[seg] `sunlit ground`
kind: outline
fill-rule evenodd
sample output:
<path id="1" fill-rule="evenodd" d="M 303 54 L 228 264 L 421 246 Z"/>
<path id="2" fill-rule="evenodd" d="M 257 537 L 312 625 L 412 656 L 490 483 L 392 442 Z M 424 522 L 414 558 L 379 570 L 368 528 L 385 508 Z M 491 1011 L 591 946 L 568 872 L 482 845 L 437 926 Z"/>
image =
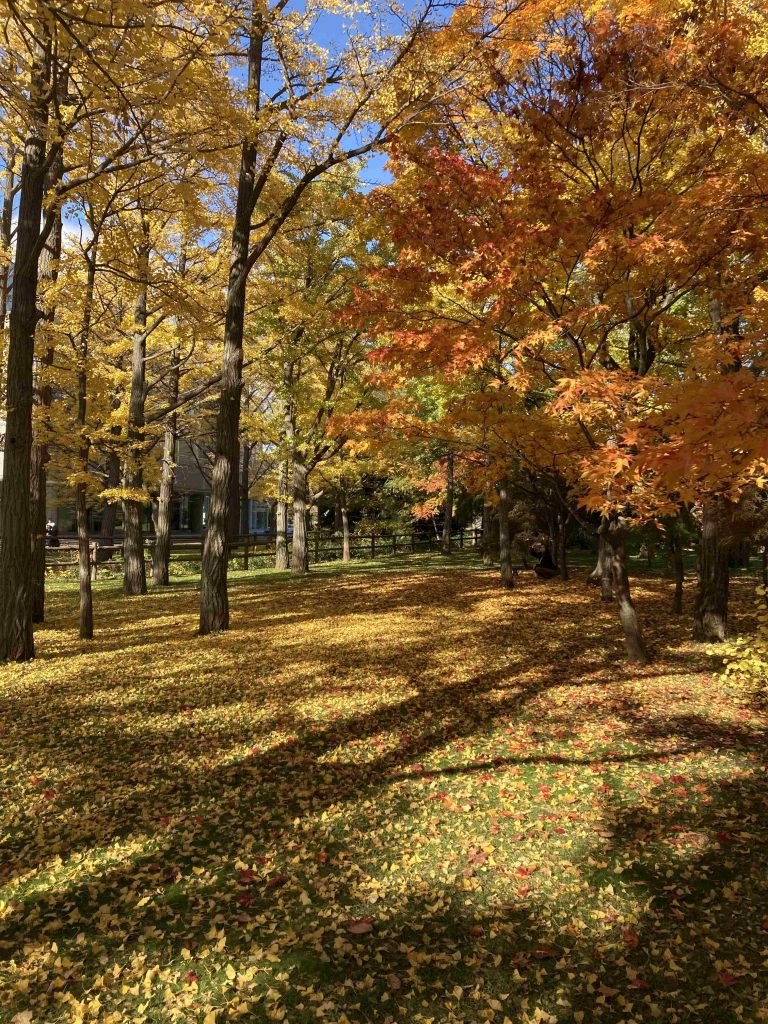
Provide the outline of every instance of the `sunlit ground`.
<path id="1" fill-rule="evenodd" d="M 616 616 L 582 580 L 545 584 L 524 573 L 515 592 L 500 593 L 494 573 L 424 555 L 381 571 L 321 572 L 302 582 L 263 574 L 237 577 L 232 590 L 233 631 L 214 638 L 197 638 L 194 581 L 142 599 L 125 599 L 111 583 L 96 588 L 96 641 L 76 641 L 76 592 L 56 588 L 33 665 L 0 668 L 0 774 L 3 841 L 0 857 L 0 1021 L 122 1021 L 453 1022 L 750 1022 L 768 1019 L 768 789 L 765 764 L 766 720 L 716 677 L 717 660 L 689 641 L 691 591 L 682 621 L 670 614 L 670 583 L 646 578 L 636 592 L 656 662 L 641 672 L 625 667 Z M 750 625 L 751 585 L 738 581 L 736 627 Z"/>

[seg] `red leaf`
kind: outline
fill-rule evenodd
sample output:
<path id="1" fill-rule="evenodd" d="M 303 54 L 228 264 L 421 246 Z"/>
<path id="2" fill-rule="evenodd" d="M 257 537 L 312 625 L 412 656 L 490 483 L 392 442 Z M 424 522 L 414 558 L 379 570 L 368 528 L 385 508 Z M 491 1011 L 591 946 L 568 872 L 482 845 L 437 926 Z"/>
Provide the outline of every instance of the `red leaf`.
<path id="1" fill-rule="evenodd" d="M 739 982 L 739 978 L 727 971 L 724 971 L 719 974 L 719 981 L 721 985 L 729 987 L 735 985 Z"/>

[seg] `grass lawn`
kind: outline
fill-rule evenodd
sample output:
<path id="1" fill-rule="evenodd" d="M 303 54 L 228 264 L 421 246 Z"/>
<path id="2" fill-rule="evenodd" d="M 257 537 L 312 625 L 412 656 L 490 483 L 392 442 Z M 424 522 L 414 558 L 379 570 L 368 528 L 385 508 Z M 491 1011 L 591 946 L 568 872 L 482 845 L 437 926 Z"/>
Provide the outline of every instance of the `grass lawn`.
<path id="1" fill-rule="evenodd" d="M 141 599 L 127 599 L 108 581 L 95 587 L 97 640 L 81 644 L 76 637 L 76 592 L 71 584 L 56 584 L 34 664 L 0 668 L 0 1021 L 27 1024 L 64 1021 L 345 1022 L 744 1022 L 768 1020 L 768 792 L 765 719 L 717 678 L 717 660 L 689 642 L 691 589 L 682 621 L 670 614 L 670 582 L 644 576 L 635 593 L 657 661 L 645 670 L 625 667 L 616 613 L 580 580 L 545 584 L 524 573 L 515 592 L 499 592 L 495 575 L 460 557 L 418 556 L 377 566 L 326 567 L 299 581 L 266 572 L 234 575 L 232 632 L 198 639 L 196 580 Z M 735 628 L 751 619 L 752 584 L 735 582 Z"/>

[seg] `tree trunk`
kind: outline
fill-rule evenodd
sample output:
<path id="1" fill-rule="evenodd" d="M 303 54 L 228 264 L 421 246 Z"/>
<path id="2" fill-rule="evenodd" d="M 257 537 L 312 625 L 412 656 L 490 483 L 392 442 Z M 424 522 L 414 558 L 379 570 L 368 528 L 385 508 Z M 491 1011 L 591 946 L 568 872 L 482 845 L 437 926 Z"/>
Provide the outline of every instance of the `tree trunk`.
<path id="1" fill-rule="evenodd" d="M 171 548 L 171 524 L 177 436 L 177 414 L 173 411 L 165 422 L 161 482 L 158 500 L 155 527 L 155 543 L 153 551 L 153 585 L 158 586 L 168 586 Z M 178 400 L 179 382 L 178 357 L 175 349 L 172 356 L 173 366 L 171 375 L 169 399 L 171 404 Z"/>
<path id="2" fill-rule="evenodd" d="M 78 542 L 79 617 L 79 633 L 80 639 L 93 640 L 93 606 L 92 597 L 90 543 L 88 525 L 87 488 L 86 483 L 77 483 L 76 488 L 76 511 Z"/>
<path id="3" fill-rule="evenodd" d="M 242 510 L 240 482 L 241 466 L 241 448 L 238 437 L 236 448 L 234 468 L 230 478 L 230 493 L 228 523 L 228 537 L 231 542 L 236 542 L 240 537 L 241 515 Z"/>
<path id="4" fill-rule="evenodd" d="M 673 612 L 678 615 L 682 614 L 683 608 L 684 573 L 683 548 L 682 540 L 678 532 L 675 523 L 670 527 L 669 543 L 673 574 L 675 586 L 673 600 Z"/>
<path id="5" fill-rule="evenodd" d="M 569 580 L 569 575 L 567 563 L 567 532 L 568 516 L 561 512 L 558 517 L 557 528 L 557 558 L 560 575 L 563 580 Z"/>
<path id="6" fill-rule="evenodd" d="M 286 460 L 281 460 L 278 471 L 278 496 L 276 508 L 276 540 L 275 569 L 282 571 L 287 570 L 289 566 L 287 535 L 288 509 L 286 492 L 287 488 L 288 464 Z"/>
<path id="7" fill-rule="evenodd" d="M 45 535 L 47 504 L 47 464 L 49 460 L 48 439 L 51 427 L 49 410 L 52 398 L 52 388 L 47 376 L 54 359 L 54 347 L 50 335 L 40 362 L 37 394 L 39 405 L 37 421 L 34 425 L 37 436 L 33 449 L 30 488 L 32 522 L 33 622 L 43 623 L 45 615 Z M 54 225 L 39 260 L 39 278 L 49 287 L 56 284 L 62 244 L 62 219 L 60 208 L 55 214 Z M 54 162 L 48 174 L 47 188 L 53 188 L 61 177 L 63 160 L 59 157 Z M 44 333 L 49 334 L 56 318 L 55 305 L 48 299 L 44 317 Z"/>
<path id="8" fill-rule="evenodd" d="M 625 539 L 626 530 L 620 518 L 614 515 L 610 519 L 604 520 L 601 529 L 604 533 L 611 570 L 613 589 L 615 593 L 629 661 L 643 665 L 650 663 L 650 657 L 644 642 L 639 619 L 632 600 L 630 586 L 626 568 Z"/>
<path id="9" fill-rule="evenodd" d="M 32 568 L 31 523 L 29 492 L 31 467 L 34 340 L 37 317 L 38 253 L 43 202 L 46 155 L 45 141 L 48 118 L 49 53 L 41 48 L 35 53 L 31 71 L 29 112 L 30 124 L 25 143 L 21 174 L 7 368 L 7 411 L 4 456 L 4 475 L 0 500 L 0 558 L 2 562 L 0 577 L 0 661 L 25 661 L 34 657 L 32 618 Z M 44 33 L 44 25 L 35 24 L 32 31 Z"/>
<path id="10" fill-rule="evenodd" d="M 76 424 L 80 439 L 79 458 L 79 468 L 82 475 L 87 474 L 90 449 L 90 439 L 87 431 L 88 359 L 97 263 L 98 234 L 94 231 L 87 254 L 87 271 L 82 320 L 79 342 L 79 364 L 77 377 L 78 395 Z M 78 541 L 78 579 L 79 585 L 80 639 L 93 639 L 93 609 L 91 581 L 90 539 L 88 525 L 87 482 L 80 480 L 76 486 L 76 517 Z"/>
<path id="11" fill-rule="evenodd" d="M 452 548 L 453 511 L 454 495 L 454 457 L 452 452 L 448 452 L 446 468 L 447 472 L 447 484 L 444 511 L 444 517 L 442 534 L 441 549 L 443 554 L 450 555 Z"/>
<path id="12" fill-rule="evenodd" d="M 502 480 L 496 485 L 499 498 L 498 505 L 499 533 L 499 554 L 501 586 L 506 589 L 512 589 L 514 585 L 514 575 L 512 567 L 511 550 L 511 542 L 509 520 L 509 489 L 507 480 Z"/>
<path id="13" fill-rule="evenodd" d="M 694 640 L 705 642 L 720 642 L 726 639 L 729 595 L 729 555 L 728 546 L 722 539 L 720 521 L 724 513 L 722 503 L 712 500 L 704 503 L 699 554 L 699 579 L 694 611 Z"/>
<path id="14" fill-rule="evenodd" d="M 109 501 L 104 507 L 102 517 L 100 536 L 102 543 L 97 550 L 96 562 L 109 561 L 114 557 L 113 545 L 114 545 L 117 504 Z M 111 450 L 107 456 L 107 474 L 106 481 L 107 489 L 117 489 L 120 484 L 120 458 L 117 452 Z"/>
<path id="15" fill-rule="evenodd" d="M 134 330 L 132 347 L 131 382 L 128 423 L 129 454 L 126 463 L 126 486 L 133 491 L 142 491 L 144 484 L 143 468 L 146 386 L 146 355 L 147 301 L 150 245 L 149 224 L 146 216 L 142 214 L 141 228 L 143 236 L 138 255 L 139 273 L 139 287 L 134 312 Z M 143 502 L 138 499 L 128 499 L 123 502 L 124 524 L 124 593 L 129 596 L 144 595 L 147 590 L 144 553 L 143 518 Z"/>
<path id="16" fill-rule="evenodd" d="M 221 391 L 216 427 L 215 450 L 212 478 L 209 523 L 204 545 L 201 572 L 201 597 L 199 630 L 202 635 L 229 628 L 227 527 L 229 519 L 232 475 L 236 475 L 241 404 L 244 324 L 251 222 L 258 150 L 251 138 L 242 142 L 237 195 L 231 243 L 231 255 L 227 290 Z M 263 36 L 263 17 L 254 12 L 249 41 L 248 62 L 249 115 L 255 117 L 259 110 Z"/>
<path id="17" fill-rule="evenodd" d="M 0 215 L 0 252 L 10 255 L 12 238 L 14 190 L 16 177 L 15 172 L 16 148 L 9 142 L 4 156 L 5 168 L 3 190 L 3 206 Z M 5 406 L 5 373 L 6 355 L 4 347 L 6 320 L 8 305 L 10 278 L 10 266 L 7 259 L 1 259 L 0 264 L 0 409 Z"/>
<path id="18" fill-rule="evenodd" d="M 595 568 L 588 578 L 588 583 L 601 587 L 601 599 L 605 602 L 610 602 L 613 598 L 612 565 L 609 545 L 606 539 L 608 528 L 608 520 L 603 517 L 598 534 L 598 560 Z"/>
<path id="19" fill-rule="evenodd" d="M 351 559 L 350 539 L 349 518 L 348 511 L 345 500 L 341 507 L 342 537 L 342 560 L 348 563 Z"/>
<path id="20" fill-rule="evenodd" d="M 492 507 L 488 501 L 483 500 L 482 517 L 482 522 L 481 526 L 482 532 L 481 543 L 482 561 L 484 566 L 491 566 L 493 563 L 493 541 L 492 536 L 493 514 Z"/>
<path id="21" fill-rule="evenodd" d="M 293 510 L 293 527 L 291 565 L 292 574 L 299 575 L 307 574 L 308 569 L 307 512 L 308 470 L 300 458 L 296 457 L 293 466 L 292 494 Z"/>
<path id="22" fill-rule="evenodd" d="M 252 448 L 253 447 L 247 443 L 242 445 L 242 452 L 240 482 L 240 534 L 247 538 L 250 532 L 249 509 L 250 471 L 250 460 Z"/>

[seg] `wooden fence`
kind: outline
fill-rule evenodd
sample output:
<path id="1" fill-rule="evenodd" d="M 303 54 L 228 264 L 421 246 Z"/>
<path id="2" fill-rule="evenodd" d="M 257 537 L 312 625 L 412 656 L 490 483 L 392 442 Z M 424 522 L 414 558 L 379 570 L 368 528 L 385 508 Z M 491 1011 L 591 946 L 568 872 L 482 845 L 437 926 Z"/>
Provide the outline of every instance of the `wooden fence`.
<path id="1" fill-rule="evenodd" d="M 366 535 L 350 533 L 350 555 L 352 559 L 374 559 L 380 557 L 412 554 L 440 549 L 441 538 L 414 534 Z M 275 534 L 261 534 L 229 540 L 229 558 L 236 568 L 249 569 L 252 565 L 266 567 L 275 560 Z M 315 531 L 308 535 L 308 548 L 311 562 L 316 563 L 340 560 L 343 555 L 342 536 Z M 90 563 L 92 580 L 97 578 L 99 569 L 121 570 L 123 563 L 123 544 L 106 545 L 94 540 L 90 544 Z M 65 573 L 78 564 L 77 541 L 62 540 L 59 548 L 46 548 L 46 570 L 52 574 Z M 173 573 L 173 563 L 188 563 L 197 564 L 201 563 L 204 539 L 174 540 L 171 547 L 170 566 Z M 479 547 L 482 531 L 475 529 L 461 529 L 452 536 L 452 547 L 458 549 Z M 153 537 L 145 541 L 145 559 L 147 570 L 151 576 Z M 289 537 L 288 546 L 290 554 L 292 545 Z"/>

